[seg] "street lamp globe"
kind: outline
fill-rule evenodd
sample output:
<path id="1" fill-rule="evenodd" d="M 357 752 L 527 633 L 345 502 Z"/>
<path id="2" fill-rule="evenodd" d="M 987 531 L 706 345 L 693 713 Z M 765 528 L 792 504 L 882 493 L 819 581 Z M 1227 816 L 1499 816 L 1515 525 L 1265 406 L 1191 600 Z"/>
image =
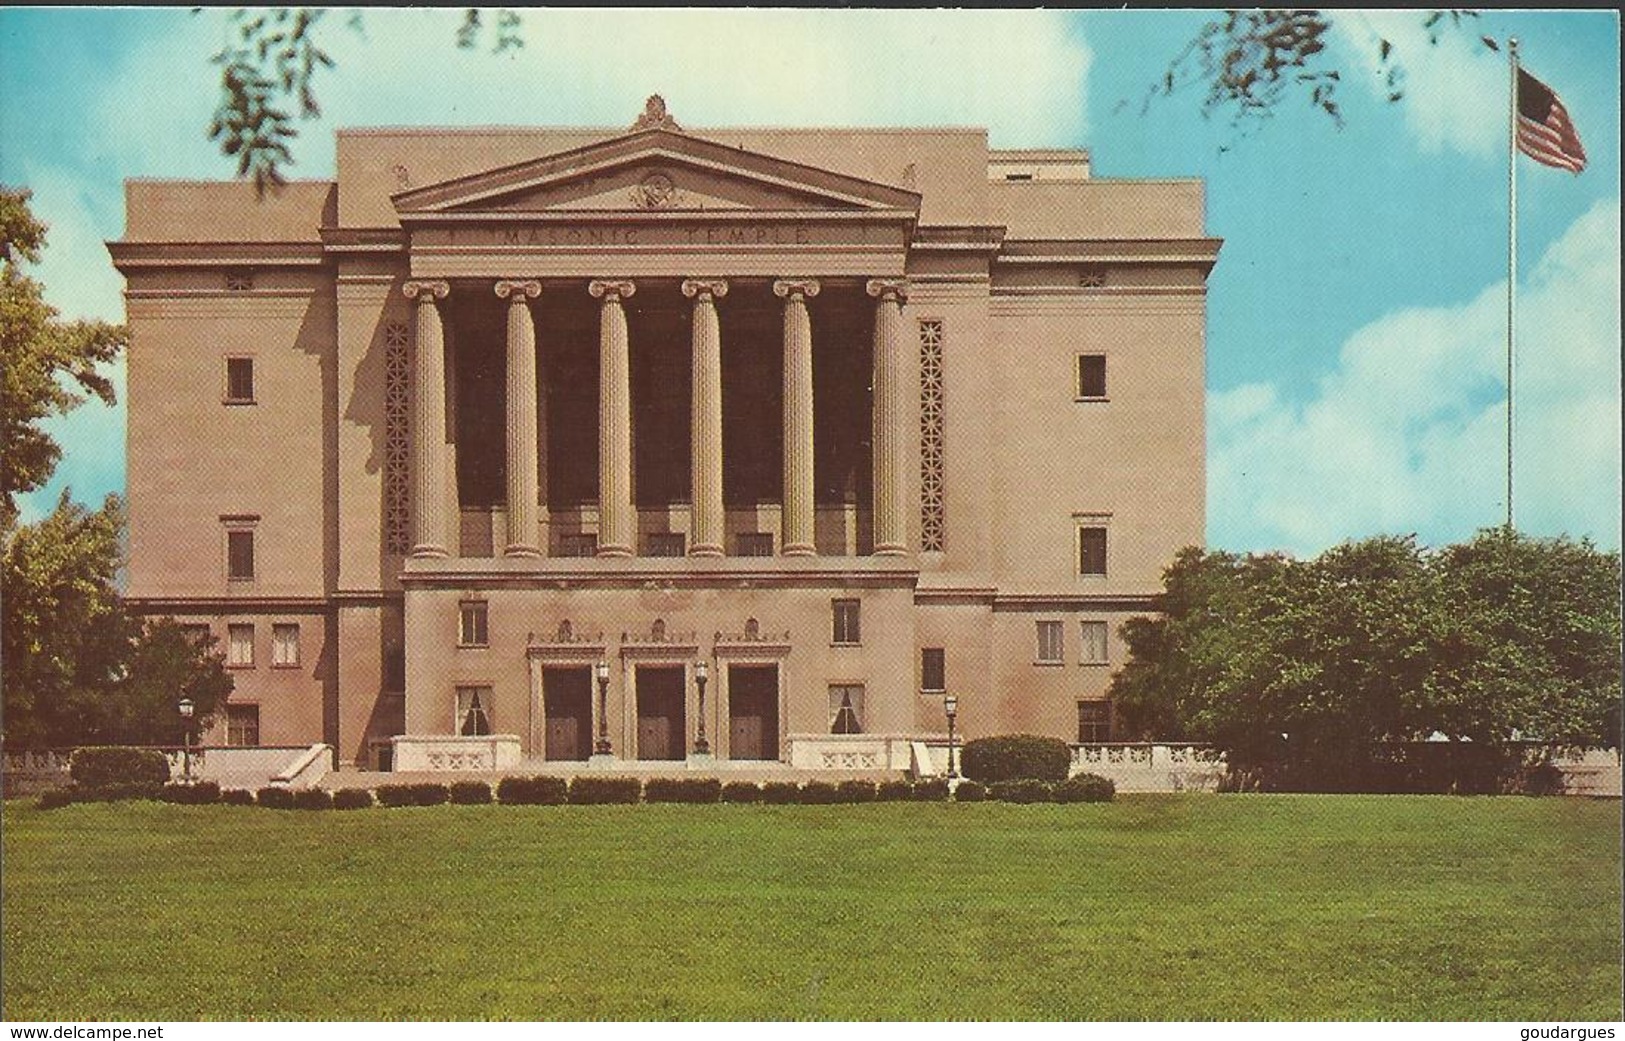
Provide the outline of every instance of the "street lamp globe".
<path id="1" fill-rule="evenodd" d="M 696 678 L 702 683 L 708 679 L 708 663 L 703 660 L 697 660 L 694 666 Z"/>
<path id="2" fill-rule="evenodd" d="M 182 698 L 178 704 L 178 709 L 180 716 L 184 719 L 189 720 L 193 718 L 195 709 L 194 702 L 189 698 Z"/>
<path id="3" fill-rule="evenodd" d="M 608 682 L 610 669 L 607 661 L 601 660 L 596 664 L 595 670 L 596 678 L 599 683 L 604 683 Z"/>

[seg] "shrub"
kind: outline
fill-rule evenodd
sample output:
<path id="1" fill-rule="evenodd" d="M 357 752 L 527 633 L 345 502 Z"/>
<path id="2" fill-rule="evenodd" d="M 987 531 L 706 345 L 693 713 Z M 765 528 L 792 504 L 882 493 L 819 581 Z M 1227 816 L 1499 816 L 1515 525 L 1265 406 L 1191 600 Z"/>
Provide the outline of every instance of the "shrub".
<path id="1" fill-rule="evenodd" d="M 624 777 L 577 776 L 569 783 L 568 798 L 570 803 L 581 805 L 620 804 L 638 803 L 643 786 L 637 777 Z"/>
<path id="2" fill-rule="evenodd" d="M 221 791 L 219 801 L 223 804 L 243 806 L 251 806 L 255 804 L 254 792 L 247 789 L 229 789 Z"/>
<path id="3" fill-rule="evenodd" d="M 130 747 L 85 747 L 74 750 L 70 759 L 70 777 L 80 785 L 90 787 L 105 787 L 110 785 L 140 783 L 163 784 L 170 780 L 170 766 L 167 758 L 158 750 Z"/>
<path id="4" fill-rule="evenodd" d="M 799 802 L 801 798 L 801 787 L 797 782 L 777 781 L 770 781 L 762 784 L 760 791 L 760 802 L 768 804 L 789 804 Z"/>
<path id="5" fill-rule="evenodd" d="M 294 805 L 294 796 L 292 790 L 285 788 L 268 786 L 260 788 L 256 793 L 256 801 L 259 806 L 277 809 L 292 809 Z"/>
<path id="6" fill-rule="evenodd" d="M 949 797 L 949 785 L 946 779 L 935 778 L 915 781 L 911 787 L 910 798 L 914 801 L 947 801 Z"/>
<path id="7" fill-rule="evenodd" d="M 72 785 L 74 802 L 108 802 L 134 800 L 156 800 L 162 797 L 164 785 L 153 782 L 126 782 L 98 785 Z"/>
<path id="8" fill-rule="evenodd" d="M 64 807 L 75 801 L 75 792 L 69 787 L 57 787 L 46 790 L 40 794 L 36 803 L 36 807 L 41 810 L 49 810 Z"/>
<path id="9" fill-rule="evenodd" d="M 797 801 L 802 804 L 814 805 L 833 804 L 838 801 L 838 790 L 836 785 L 832 783 L 818 780 L 810 780 L 801 785 L 798 795 Z"/>
<path id="10" fill-rule="evenodd" d="M 567 802 L 568 785 L 565 779 L 551 776 L 512 776 L 502 778 L 497 787 L 497 798 L 502 804 L 525 805 L 563 805 Z"/>
<path id="11" fill-rule="evenodd" d="M 839 803 L 865 803 L 875 801 L 877 793 L 876 784 L 872 781 L 851 779 L 841 781 L 836 784 L 836 790 L 835 801 Z"/>
<path id="12" fill-rule="evenodd" d="M 968 780 L 960 780 L 953 790 L 953 802 L 981 802 L 987 800 L 987 788 L 979 782 Z"/>
<path id="13" fill-rule="evenodd" d="M 293 808 L 303 810 L 327 810 L 333 808 L 333 800 L 332 793 L 324 789 L 316 788 L 296 789 L 293 793 Z"/>
<path id="14" fill-rule="evenodd" d="M 1111 779 L 1092 774 L 1083 773 L 1072 777 L 1054 787 L 1054 797 L 1057 802 L 1069 803 L 1090 802 L 1111 802 L 1115 795 L 1115 784 Z"/>
<path id="15" fill-rule="evenodd" d="M 720 800 L 722 786 L 720 780 L 713 778 L 651 778 L 644 784 L 643 793 L 645 801 L 653 803 L 716 803 Z"/>
<path id="16" fill-rule="evenodd" d="M 914 798 L 913 793 L 914 785 L 906 780 L 887 780 L 879 783 L 876 792 L 876 799 L 883 802 L 900 801 L 909 801 Z"/>
<path id="17" fill-rule="evenodd" d="M 720 791 L 720 800 L 725 803 L 757 803 L 763 801 L 763 791 L 761 786 L 755 782 L 739 781 L 730 781 L 723 785 Z"/>
<path id="18" fill-rule="evenodd" d="M 201 781 L 191 785 L 174 783 L 163 786 L 159 796 L 164 802 L 189 805 L 205 805 L 219 802 L 221 794 L 218 784 L 212 781 Z"/>
<path id="19" fill-rule="evenodd" d="M 452 804 L 467 805 L 489 804 L 493 801 L 492 788 L 487 782 L 481 781 L 466 780 L 451 783 L 448 790 L 449 800 Z"/>
<path id="20" fill-rule="evenodd" d="M 376 793 L 379 804 L 387 807 L 428 806 L 446 803 L 451 795 L 447 784 L 433 782 L 406 784 L 391 784 L 380 786 Z"/>
<path id="21" fill-rule="evenodd" d="M 1055 787 L 1048 782 L 1028 778 L 1026 779 L 1000 781 L 989 784 L 987 788 L 987 798 L 998 801 L 1026 804 L 1055 801 Z"/>
<path id="22" fill-rule="evenodd" d="M 333 808 L 343 810 L 371 808 L 374 804 L 373 794 L 369 789 L 361 788 L 344 788 L 333 792 Z"/>
<path id="23" fill-rule="evenodd" d="M 1000 781 L 1027 779 L 1054 782 L 1064 781 L 1070 769 L 1071 751 L 1065 742 L 1057 738 L 1022 734 L 973 739 L 964 744 L 961 755 L 962 771 L 966 777 L 987 784 Z"/>

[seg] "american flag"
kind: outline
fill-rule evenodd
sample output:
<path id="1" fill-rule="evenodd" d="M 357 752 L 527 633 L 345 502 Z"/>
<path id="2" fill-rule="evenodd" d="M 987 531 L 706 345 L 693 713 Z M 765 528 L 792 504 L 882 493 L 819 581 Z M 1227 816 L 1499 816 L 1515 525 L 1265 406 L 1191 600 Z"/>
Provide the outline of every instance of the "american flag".
<path id="1" fill-rule="evenodd" d="M 1586 166 L 1586 154 L 1564 106 L 1553 90 L 1519 67 L 1518 72 L 1517 122 L 1516 139 L 1518 149 L 1539 163 L 1579 174 Z"/>

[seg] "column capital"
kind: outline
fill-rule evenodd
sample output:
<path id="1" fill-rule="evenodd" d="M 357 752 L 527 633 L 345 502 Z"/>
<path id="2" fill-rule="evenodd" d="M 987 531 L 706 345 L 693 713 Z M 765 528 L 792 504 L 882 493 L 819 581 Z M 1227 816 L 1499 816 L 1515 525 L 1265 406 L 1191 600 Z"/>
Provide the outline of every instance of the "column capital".
<path id="1" fill-rule="evenodd" d="M 623 300 L 632 296 L 637 288 L 632 280 L 595 279 L 588 283 L 588 293 L 595 298 L 602 298 L 606 300 Z"/>
<path id="2" fill-rule="evenodd" d="M 810 278 L 777 279 L 773 284 L 773 291 L 775 295 L 785 299 L 794 296 L 809 298 L 817 296 L 821 290 L 821 286 L 818 280 Z"/>
<path id="3" fill-rule="evenodd" d="M 495 292 L 498 297 L 508 299 L 513 303 L 523 303 L 526 298 L 535 299 L 541 294 L 541 283 L 537 280 L 500 280 L 495 283 Z"/>
<path id="4" fill-rule="evenodd" d="M 909 292 L 909 284 L 906 279 L 896 278 L 877 278 L 868 280 L 865 287 L 867 294 L 883 301 L 894 300 L 900 304 L 906 300 Z"/>
<path id="5" fill-rule="evenodd" d="M 430 300 L 437 299 L 444 299 L 449 295 L 450 287 L 448 282 L 441 280 L 412 280 L 404 283 L 402 287 L 403 294 L 409 298 L 417 298 L 423 296 Z"/>
<path id="6" fill-rule="evenodd" d="M 718 279 L 685 279 L 681 284 L 681 292 L 686 297 L 703 299 L 707 297 L 714 298 L 720 298 L 726 295 L 730 287 L 726 280 Z"/>

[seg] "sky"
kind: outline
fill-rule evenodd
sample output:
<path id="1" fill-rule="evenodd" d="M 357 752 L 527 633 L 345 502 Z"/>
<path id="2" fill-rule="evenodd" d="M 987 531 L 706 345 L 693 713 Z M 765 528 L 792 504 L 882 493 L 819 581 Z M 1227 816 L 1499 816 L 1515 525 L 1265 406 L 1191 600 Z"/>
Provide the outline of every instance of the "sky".
<path id="1" fill-rule="evenodd" d="M 1141 105 L 1149 88 L 1209 16 L 1199 12 L 693 10 L 533 11 L 523 14 L 524 48 L 499 55 L 455 49 L 456 12 L 370 10 L 356 33 L 337 12 L 322 23 L 324 45 L 338 65 L 316 81 L 324 115 L 301 125 L 294 176 L 331 177 L 336 127 L 510 124 L 622 126 L 658 91 L 685 125 L 987 126 L 994 147 L 1086 147 L 1099 177 L 1201 177 L 1207 182 L 1207 232 L 1226 241 L 1208 286 L 1208 546 L 1310 555 L 1345 540 L 1387 532 L 1442 546 L 1504 521 L 1508 64 L 1477 39 L 1518 37 L 1524 66 L 1561 96 L 1591 160 L 1578 177 L 1519 157 L 1515 497 L 1519 529 L 1620 547 L 1621 486 L 1619 28 L 1616 12 L 1490 13 L 1430 44 L 1419 13 L 1336 12 L 1328 50 L 1341 69 L 1342 128 L 1295 95 L 1258 126 L 1238 131 L 1223 113 L 1204 119 L 1199 88 Z M 32 188 L 34 212 L 50 225 L 48 252 L 34 273 L 64 316 L 123 320 L 122 283 L 102 243 L 122 236 L 124 177 L 229 178 L 234 169 L 205 136 L 219 81 L 208 59 L 226 41 L 226 14 L 220 10 L 0 9 L 0 182 Z M 123 403 L 109 408 L 93 401 L 50 424 L 65 453 L 52 483 L 21 501 L 25 520 L 46 513 L 64 486 L 87 503 L 124 488 Z M 1389 40 L 1406 72 L 1404 100 L 1389 104 L 1376 65 L 1379 39 Z"/>

